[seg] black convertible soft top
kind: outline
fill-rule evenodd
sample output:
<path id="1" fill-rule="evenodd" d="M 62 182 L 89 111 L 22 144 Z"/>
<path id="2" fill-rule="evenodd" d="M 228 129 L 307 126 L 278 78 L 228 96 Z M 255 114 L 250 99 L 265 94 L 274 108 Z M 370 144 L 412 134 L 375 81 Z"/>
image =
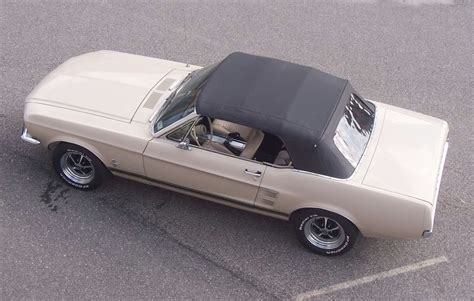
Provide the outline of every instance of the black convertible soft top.
<path id="1" fill-rule="evenodd" d="M 236 52 L 227 56 L 216 68 L 199 94 L 196 105 L 197 113 L 214 118 L 221 119 L 261 130 L 280 137 L 286 145 L 295 168 L 342 178 L 349 176 L 354 170 L 334 147 L 332 140 L 335 128 L 342 115 L 352 89 L 347 80 L 339 78 L 313 68 L 276 59 Z M 331 131 L 330 135 L 324 134 Z"/>

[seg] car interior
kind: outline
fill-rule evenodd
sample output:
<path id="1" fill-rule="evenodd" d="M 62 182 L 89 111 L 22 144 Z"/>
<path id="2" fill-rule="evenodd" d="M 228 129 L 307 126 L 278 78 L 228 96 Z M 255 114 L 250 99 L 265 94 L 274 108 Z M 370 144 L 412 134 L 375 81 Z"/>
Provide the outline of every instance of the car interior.
<path id="1" fill-rule="evenodd" d="M 278 137 L 260 130 L 218 119 L 213 119 L 209 117 L 201 116 L 196 123 L 194 123 L 188 133 L 189 144 L 225 154 L 252 160 L 269 163 L 284 167 L 291 167 L 292 163 L 290 157 L 282 140 Z"/>

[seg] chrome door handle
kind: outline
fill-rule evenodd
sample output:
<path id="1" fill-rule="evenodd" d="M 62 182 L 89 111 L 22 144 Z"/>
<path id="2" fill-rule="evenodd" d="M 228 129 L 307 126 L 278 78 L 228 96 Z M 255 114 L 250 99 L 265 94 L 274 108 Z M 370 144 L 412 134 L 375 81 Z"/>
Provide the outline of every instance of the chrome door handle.
<path id="1" fill-rule="evenodd" d="M 247 169 L 246 170 L 245 168 L 244 173 L 254 176 L 259 177 L 261 177 L 262 173 L 260 171 L 252 172 Z"/>

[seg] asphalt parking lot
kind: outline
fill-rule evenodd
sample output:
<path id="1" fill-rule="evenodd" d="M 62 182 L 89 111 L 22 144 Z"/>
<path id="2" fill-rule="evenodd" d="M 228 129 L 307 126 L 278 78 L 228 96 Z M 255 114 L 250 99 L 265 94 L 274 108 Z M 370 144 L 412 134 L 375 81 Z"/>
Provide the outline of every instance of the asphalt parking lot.
<path id="1" fill-rule="evenodd" d="M 97 0 L 31 1 L 0 0 L 1 73 L 0 94 L 0 299 L 342 299 L 471 299 L 474 295 L 474 241 L 473 171 L 472 1 L 451 0 L 240 1 L 115 1 Z M 179 194 L 117 178 L 95 192 L 81 192 L 65 186 L 54 174 L 46 150 L 20 141 L 24 98 L 45 75 L 69 57 L 101 49 L 108 49 L 204 65 L 214 62 L 237 50 L 284 59 L 313 66 L 351 80 L 354 87 L 365 97 L 446 119 L 450 126 L 450 146 L 441 187 L 433 238 L 413 241 L 401 241 L 361 238 L 353 250 L 342 257 L 327 258 L 308 253 L 297 241 L 289 224 Z"/>

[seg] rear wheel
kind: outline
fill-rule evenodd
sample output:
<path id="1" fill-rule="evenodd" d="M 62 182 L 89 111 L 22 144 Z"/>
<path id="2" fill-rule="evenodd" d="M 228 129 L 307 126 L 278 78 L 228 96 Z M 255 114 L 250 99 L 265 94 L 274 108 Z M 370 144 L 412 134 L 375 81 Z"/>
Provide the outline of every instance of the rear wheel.
<path id="1" fill-rule="evenodd" d="M 104 180 L 107 176 L 107 169 L 98 158 L 86 149 L 76 145 L 63 143 L 55 148 L 52 158 L 54 168 L 61 179 L 71 186 L 83 190 L 91 190 L 96 188 L 101 185 Z"/>
<path id="2" fill-rule="evenodd" d="M 349 221 L 341 216 L 329 211 L 317 209 L 306 209 L 295 213 L 292 220 L 296 229 L 298 239 L 305 247 L 314 252 L 321 255 L 334 256 L 343 254 L 352 248 L 358 235 L 358 229 Z"/>

